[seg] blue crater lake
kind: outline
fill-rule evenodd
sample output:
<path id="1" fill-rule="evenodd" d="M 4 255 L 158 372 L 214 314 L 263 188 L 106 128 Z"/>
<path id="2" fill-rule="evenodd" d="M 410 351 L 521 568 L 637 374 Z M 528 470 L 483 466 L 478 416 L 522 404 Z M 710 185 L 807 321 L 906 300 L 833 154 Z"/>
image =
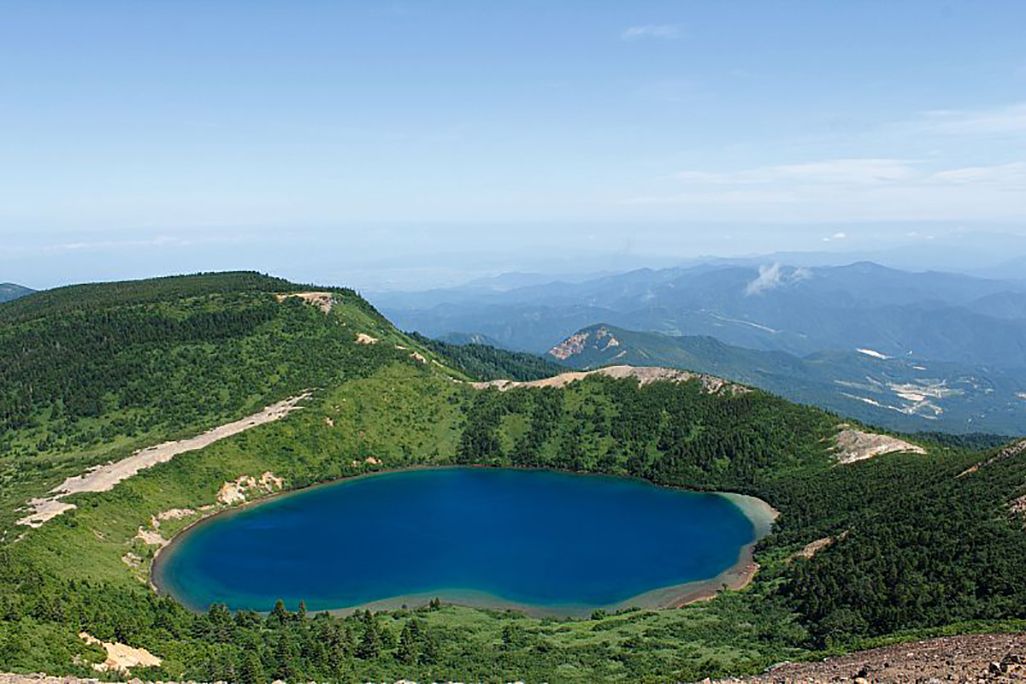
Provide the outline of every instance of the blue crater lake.
<path id="1" fill-rule="evenodd" d="M 181 534 L 158 558 L 153 570 L 154 583 L 193 609 L 223 602 L 233 609 L 269 610 L 279 597 L 293 608 L 303 599 L 310 610 L 346 609 L 360 606 L 395 607 L 402 603 L 417 604 L 433 598 L 489 607 L 516 607 L 543 613 L 579 614 L 595 608 L 629 605 L 660 605 L 698 587 L 718 587 L 731 570 L 748 562 L 750 546 L 768 529 L 768 521 L 749 516 L 727 496 L 658 487 L 638 480 L 542 471 L 483 468 L 443 468 L 384 473 L 307 489 L 208 519 Z"/>

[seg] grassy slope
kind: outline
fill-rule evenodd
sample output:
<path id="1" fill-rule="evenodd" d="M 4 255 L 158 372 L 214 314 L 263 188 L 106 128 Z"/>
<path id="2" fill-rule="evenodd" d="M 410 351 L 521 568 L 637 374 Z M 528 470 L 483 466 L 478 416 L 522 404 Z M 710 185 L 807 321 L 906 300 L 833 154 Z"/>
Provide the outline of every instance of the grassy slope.
<path id="1" fill-rule="evenodd" d="M 529 453 L 536 462 L 522 464 L 641 475 L 660 482 L 745 491 L 763 496 L 784 512 L 777 530 L 758 555 L 765 568 L 752 588 L 678 611 L 636 612 L 584 621 L 553 621 L 448 606 L 414 614 L 438 637 L 440 653 L 433 664 L 399 664 L 388 646 L 379 658 L 347 658 L 347 676 L 375 679 L 398 677 L 578 681 L 618 679 L 661 681 L 759 669 L 822 642 L 824 625 L 848 648 L 866 641 L 858 625 L 836 625 L 850 605 L 823 606 L 841 567 L 859 566 L 866 549 L 901 560 L 888 538 L 910 545 L 930 543 L 906 537 L 925 521 L 910 514 L 908 502 L 933 515 L 932 501 L 949 512 L 951 530 L 936 530 L 937 555 L 909 558 L 910 568 L 895 585 L 912 595 L 886 597 L 886 604 L 931 603 L 951 611 L 905 609 L 910 621 L 879 614 L 896 631 L 975 618 L 995 606 L 993 618 L 1016 616 L 1013 589 L 990 597 L 966 587 L 964 576 L 938 577 L 916 564 L 944 565 L 955 539 L 986 529 L 992 538 L 971 546 L 981 559 L 1000 566 L 992 554 L 1003 553 L 1012 564 L 1023 556 L 1014 526 L 999 506 L 1026 481 L 1020 459 L 1010 459 L 957 483 L 953 476 L 982 456 L 936 445 L 930 457 L 892 456 L 845 468 L 830 468 L 822 439 L 836 419 L 757 393 L 738 400 L 700 395 L 695 386 L 654 385 L 639 391 L 632 383 L 593 379 L 561 391 L 476 392 L 452 380 L 453 372 L 409 358 L 412 348 L 430 358 L 432 353 L 393 329 L 360 300 L 344 298 L 329 315 L 297 302 L 280 305 L 283 317 L 248 335 L 254 345 L 284 344 L 296 353 L 282 359 L 294 384 L 270 388 L 216 416 L 238 415 L 325 376 L 303 368 L 339 367 L 301 412 L 143 472 L 107 493 L 76 496 L 79 508 L 2 547 L 15 577 L 0 582 L 0 666 L 19 670 L 86 671 L 71 664 L 72 655 L 97 655 L 73 636 L 79 627 L 149 648 L 167 659 L 162 675 L 204 678 L 217 673 L 215 650 L 241 658 L 245 650 L 150 624 L 151 595 L 142 581 L 153 550 L 132 538 L 159 511 L 211 504 L 222 482 L 271 470 L 293 487 L 382 468 L 461 461 L 509 464 Z M 9 526 L 14 503 L 46 489 L 69 472 L 157 438 L 148 432 L 108 453 L 100 449 L 67 457 L 47 452 L 38 456 L 41 465 L 4 488 L 0 521 Z M 49 582 L 88 581 L 71 592 L 97 598 L 74 618 L 54 619 L 54 608 L 2 593 L 38 574 Z M 812 538 L 848 531 L 848 536 L 807 563 L 786 560 Z M 412 614 L 402 611 L 378 619 L 392 643 Z M 985 576 L 996 586 L 1017 578 L 1015 569 L 1002 566 Z M 275 632 L 266 631 L 267 643 L 254 648 L 273 664 Z M 290 286 L 276 282 L 255 284 L 257 298 Z M 120 559 L 129 550 L 144 558 L 143 567 L 133 570 Z M 377 345 L 355 345 L 356 331 L 380 338 Z M 858 586 L 879 576 L 851 577 L 856 592 L 874 590 Z M 167 535 L 189 522 L 185 520 L 161 525 Z M 215 417 L 178 428 L 199 431 Z M 957 603 L 963 593 L 973 595 L 979 606 Z M 903 580 L 914 571 L 924 578 L 913 585 Z M 542 435 L 536 446 L 524 441 L 531 434 Z M 368 455 L 383 461 L 380 467 L 366 464 Z M 795 601 L 805 592 L 819 603 Z M 972 507 L 982 510 L 983 520 L 973 520 Z"/>
<path id="2" fill-rule="evenodd" d="M 365 374 L 380 364 L 405 359 L 413 350 L 430 359 L 436 356 L 399 332 L 350 290 L 336 290 L 340 303 L 328 316 L 294 298 L 277 304 L 273 294 L 299 288 L 287 282 L 249 274 L 233 274 L 221 278 L 159 279 L 106 286 L 80 286 L 39 293 L 0 307 L 0 350 L 35 349 L 35 355 L 7 353 L 7 363 L 0 361 L 0 376 L 21 377 L 50 365 L 58 382 L 80 375 L 87 379 L 100 375 L 109 381 L 96 414 L 69 417 L 66 411 L 55 416 L 54 403 L 37 401 L 26 424 L 0 431 L 0 531 L 11 526 L 17 505 L 92 465 L 125 456 L 140 447 L 196 433 L 249 414 L 273 402 L 309 388 L 328 386 Z M 267 311 L 270 315 L 228 336 L 204 338 L 202 333 L 177 339 L 148 339 L 131 343 L 118 338 L 118 322 L 107 324 L 112 312 L 161 324 L 200 315 L 245 309 Z M 361 346 L 353 343 L 358 332 L 380 338 L 381 344 Z M 90 352 L 110 360 L 98 369 L 88 367 Z M 101 334 L 109 336 L 110 346 L 97 344 Z M 82 336 L 91 326 L 100 333 Z M 136 325 L 132 317 L 121 327 Z"/>

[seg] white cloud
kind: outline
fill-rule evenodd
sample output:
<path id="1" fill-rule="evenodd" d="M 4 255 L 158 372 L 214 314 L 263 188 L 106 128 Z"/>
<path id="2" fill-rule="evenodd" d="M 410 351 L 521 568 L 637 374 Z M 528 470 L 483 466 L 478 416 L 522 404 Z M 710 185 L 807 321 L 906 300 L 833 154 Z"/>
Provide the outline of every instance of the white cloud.
<path id="1" fill-rule="evenodd" d="M 897 159 L 877 158 L 843 158 L 821 161 L 760 167 L 727 173 L 713 173 L 698 171 L 685 171 L 676 175 L 679 180 L 686 182 L 725 184 L 767 184 L 777 182 L 801 182 L 823 184 L 877 184 L 905 179 L 915 175 L 909 161 Z"/>
<path id="2" fill-rule="evenodd" d="M 823 239 L 824 242 L 828 242 L 846 240 L 848 236 L 845 232 L 837 232 L 832 235 L 824 238 Z"/>
<path id="3" fill-rule="evenodd" d="M 996 108 L 977 110 L 937 110 L 925 112 L 919 125 L 928 132 L 953 135 L 985 135 L 1026 133 L 1026 101 Z"/>
<path id="4" fill-rule="evenodd" d="M 628 199 L 627 204 L 673 207 L 680 213 L 693 208 L 705 217 L 725 220 L 754 219 L 780 221 L 951 220 L 1026 220 L 1026 161 L 1017 161 L 986 166 L 942 166 L 924 161 L 893 158 L 840 158 L 730 170 L 687 170 L 674 175 L 678 188 Z M 844 239 L 836 234 L 828 240 Z"/>
<path id="5" fill-rule="evenodd" d="M 1015 162 L 999 165 L 966 167 L 947 170 L 934 173 L 931 178 L 937 182 L 956 184 L 990 184 L 1013 187 L 1017 189 L 1026 188 L 1026 162 Z"/>
<path id="6" fill-rule="evenodd" d="M 651 24 L 628 27 L 622 32 L 621 39 L 628 41 L 650 38 L 673 40 L 678 38 L 680 34 L 678 25 L 666 24 L 659 25 Z"/>
<path id="7" fill-rule="evenodd" d="M 804 268 L 787 269 L 779 263 L 759 266 L 759 275 L 747 285 L 745 291 L 747 296 L 757 295 L 784 285 L 805 280 L 811 277 L 811 271 Z"/>

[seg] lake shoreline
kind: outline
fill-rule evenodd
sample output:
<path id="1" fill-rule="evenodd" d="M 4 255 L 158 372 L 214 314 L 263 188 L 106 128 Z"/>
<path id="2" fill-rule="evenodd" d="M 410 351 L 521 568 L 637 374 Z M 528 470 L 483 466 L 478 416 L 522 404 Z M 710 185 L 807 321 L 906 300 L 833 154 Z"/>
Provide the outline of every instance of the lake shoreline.
<path id="1" fill-rule="evenodd" d="M 359 610 L 391 610 L 420 607 L 435 599 L 451 604 L 485 610 L 513 610 L 533 617 L 566 618 L 586 617 L 596 610 L 611 612 L 630 609 L 659 610 L 679 608 L 689 604 L 712 599 L 723 589 L 741 590 L 754 580 L 760 566 L 754 560 L 754 548 L 770 531 L 779 513 L 768 503 L 756 497 L 733 492 L 716 492 L 659 484 L 641 477 L 590 472 L 586 473 L 537 467 L 523 468 L 474 464 L 466 465 L 438 464 L 379 470 L 312 484 L 294 489 L 284 490 L 228 508 L 208 512 L 179 530 L 168 542 L 154 553 L 148 573 L 148 585 L 157 594 L 175 596 L 164 587 L 159 575 L 168 551 L 178 544 L 195 526 L 221 516 L 237 514 L 254 506 L 314 489 L 367 478 L 401 474 L 413 471 L 457 469 L 501 469 L 545 472 L 621 480 L 632 480 L 658 487 L 723 497 L 737 507 L 754 528 L 754 540 L 741 548 L 736 562 L 714 577 L 653 589 L 611 605 L 601 606 L 523 604 L 481 591 L 457 588 L 448 588 L 386 598 L 348 607 L 315 611 L 341 615 L 350 614 Z M 191 606 L 179 599 L 190 611 L 203 612 L 208 607 Z"/>

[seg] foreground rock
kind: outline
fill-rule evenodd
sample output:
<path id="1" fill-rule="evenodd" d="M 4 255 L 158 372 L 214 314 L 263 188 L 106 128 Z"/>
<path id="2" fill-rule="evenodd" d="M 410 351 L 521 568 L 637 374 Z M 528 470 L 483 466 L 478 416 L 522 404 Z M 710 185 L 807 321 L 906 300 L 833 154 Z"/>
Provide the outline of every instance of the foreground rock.
<path id="1" fill-rule="evenodd" d="M 766 674 L 750 678 L 721 680 L 721 684 L 781 684 L 850 682 L 860 684 L 876 683 L 949 682 L 1026 682 L 1026 634 L 986 634 L 941 638 L 880 648 L 812 663 L 788 663 L 773 668 Z"/>

